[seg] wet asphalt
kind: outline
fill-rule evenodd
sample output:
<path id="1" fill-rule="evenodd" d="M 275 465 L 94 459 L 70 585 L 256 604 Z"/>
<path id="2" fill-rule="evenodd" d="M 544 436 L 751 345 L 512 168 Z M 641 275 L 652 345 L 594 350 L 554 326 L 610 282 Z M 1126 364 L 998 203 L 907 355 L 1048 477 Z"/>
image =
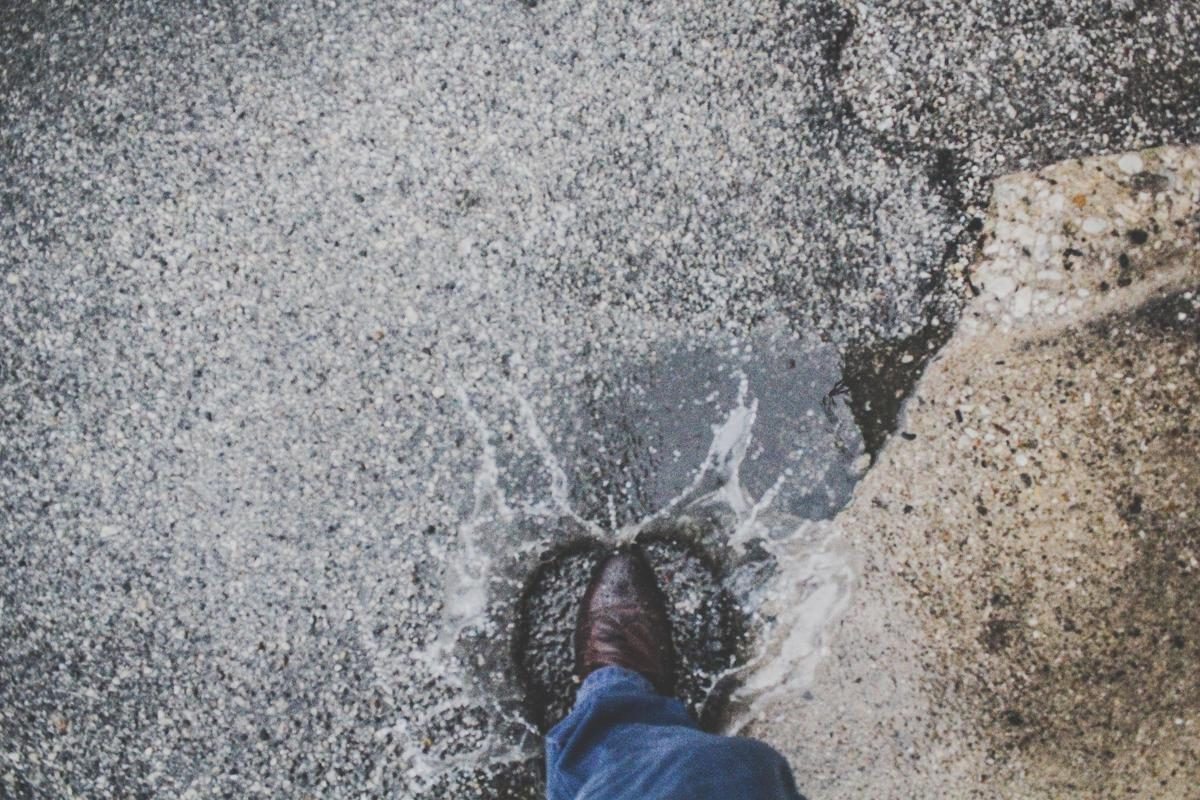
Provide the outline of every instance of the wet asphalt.
<path id="1" fill-rule="evenodd" d="M 521 567 L 573 525 L 609 533 L 656 511 L 689 485 L 744 376 L 759 404 L 759 427 L 742 478 L 756 497 L 789 473 L 778 503 L 801 519 L 835 514 L 893 425 L 901 402 L 976 290 L 967 271 L 992 177 L 1056 160 L 1200 139 L 1200 9 L 1190 2 L 897 2 L 679 3 L 604 7 L 582 3 L 26 3 L 0 7 L 0 795 L 15 797 L 434 797 L 537 793 L 526 772 L 489 767 L 536 757 L 537 738 L 488 691 L 505 692 L 505 652 L 490 655 L 456 614 L 457 587 L 486 587 L 492 601 L 519 593 Z M 479 502 L 490 475 L 507 509 Z"/>

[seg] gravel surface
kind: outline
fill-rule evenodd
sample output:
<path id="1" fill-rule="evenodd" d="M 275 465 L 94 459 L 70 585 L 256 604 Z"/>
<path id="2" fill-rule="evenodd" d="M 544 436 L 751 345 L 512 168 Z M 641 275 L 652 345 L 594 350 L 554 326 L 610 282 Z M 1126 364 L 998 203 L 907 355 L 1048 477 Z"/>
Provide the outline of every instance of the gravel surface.
<path id="1" fill-rule="evenodd" d="M 799 585 L 844 587 L 850 558 L 813 524 L 842 508 L 930 354 L 951 334 L 970 289 L 966 269 L 993 176 L 1053 159 L 1200 139 L 1200 10 L 1191 2 L 1011 3 L 862 2 L 593 4 L 500 2 L 388 5 L 347 3 L 5 3 L 0 10 L 0 795 L 16 797 L 413 797 L 535 795 L 537 737 L 520 716 L 500 620 L 541 552 L 568 535 L 612 543 L 696 485 L 723 490 L 737 545 L 764 531 L 784 541 L 765 592 L 789 599 Z M 842 588 L 810 608 L 813 638 L 846 599 Z M 811 655 L 780 646 L 764 620 L 763 652 L 783 665 Z M 740 450 L 720 433 L 745 435 L 755 414 L 754 440 Z M 754 505 L 774 489 L 771 519 Z M 758 583 L 738 596 L 759 603 Z"/>

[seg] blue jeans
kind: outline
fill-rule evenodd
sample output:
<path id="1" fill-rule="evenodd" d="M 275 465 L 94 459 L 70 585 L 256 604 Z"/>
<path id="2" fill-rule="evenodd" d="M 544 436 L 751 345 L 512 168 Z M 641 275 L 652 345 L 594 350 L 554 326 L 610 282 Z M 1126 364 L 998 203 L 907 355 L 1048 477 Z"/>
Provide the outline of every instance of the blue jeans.
<path id="1" fill-rule="evenodd" d="M 702 732 L 679 700 L 659 695 L 642 675 L 619 667 L 604 667 L 589 675 L 580 688 L 573 711 L 549 732 L 546 739 L 548 800 L 801 800 L 788 764 L 780 754 L 762 742 L 744 738 L 721 736 Z"/>

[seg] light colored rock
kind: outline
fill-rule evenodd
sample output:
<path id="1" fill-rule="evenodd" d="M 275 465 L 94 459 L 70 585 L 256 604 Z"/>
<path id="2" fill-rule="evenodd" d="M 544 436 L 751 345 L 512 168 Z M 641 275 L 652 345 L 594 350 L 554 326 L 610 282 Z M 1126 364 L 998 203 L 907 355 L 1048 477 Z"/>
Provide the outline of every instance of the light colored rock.
<path id="1" fill-rule="evenodd" d="M 1029 287 L 1024 287 L 1017 291 L 1013 298 L 1011 306 L 1011 312 L 1014 318 L 1020 319 L 1026 316 L 1031 312 L 1033 303 L 1033 290 Z"/>
<path id="2" fill-rule="evenodd" d="M 1120 170 L 1125 173 L 1130 175 L 1142 172 L 1144 168 L 1144 163 L 1140 155 L 1136 153 L 1128 153 L 1119 158 L 1117 164 Z"/>
<path id="3" fill-rule="evenodd" d="M 1016 289 L 1016 281 L 1012 278 L 1006 275 L 1002 275 L 988 280 L 987 287 L 993 295 L 998 299 L 1004 299 L 1013 293 Z"/>

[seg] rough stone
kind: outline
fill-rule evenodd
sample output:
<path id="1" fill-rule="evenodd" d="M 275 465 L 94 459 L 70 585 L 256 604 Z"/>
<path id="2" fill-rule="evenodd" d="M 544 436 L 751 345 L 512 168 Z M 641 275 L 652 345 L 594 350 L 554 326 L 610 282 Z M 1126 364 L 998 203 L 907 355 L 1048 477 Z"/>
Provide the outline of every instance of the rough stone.
<path id="1" fill-rule="evenodd" d="M 841 624 L 812 691 L 821 703 L 793 696 L 750 728 L 791 745 L 794 761 L 814 766 L 818 796 L 1089 797 L 1187 797 L 1200 780 L 1200 678 L 1197 673 L 1200 523 L 1194 501 L 1200 490 L 1194 437 L 1200 423 L 1200 261 L 1194 211 L 1200 197 L 1199 150 L 1168 147 L 1139 154 L 1170 190 L 1144 194 L 1113 157 L 1069 162 L 998 182 L 982 259 L 1003 255 L 1013 275 L 1031 268 L 1018 242 L 1018 222 L 1062 234 L 1058 252 L 1073 254 L 1069 277 L 1037 302 L 1046 313 L 1021 319 L 983 294 L 967 307 L 960 328 L 925 373 L 904 413 L 903 429 L 916 435 L 893 437 L 835 524 L 850 534 L 867 562 L 854 605 Z M 1112 277 L 1124 238 L 1094 239 L 1071 225 L 1079 209 L 1046 202 L 1048 188 L 1085 199 L 1090 210 L 1158 233 L 1153 253 L 1139 264 L 1139 280 L 1102 292 L 1096 284 Z"/>

